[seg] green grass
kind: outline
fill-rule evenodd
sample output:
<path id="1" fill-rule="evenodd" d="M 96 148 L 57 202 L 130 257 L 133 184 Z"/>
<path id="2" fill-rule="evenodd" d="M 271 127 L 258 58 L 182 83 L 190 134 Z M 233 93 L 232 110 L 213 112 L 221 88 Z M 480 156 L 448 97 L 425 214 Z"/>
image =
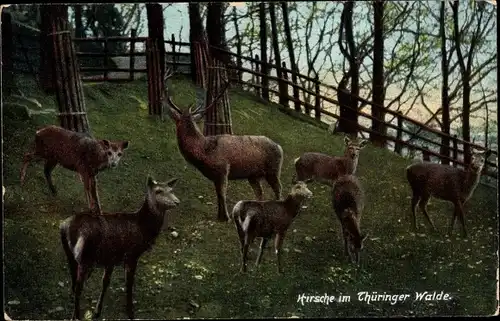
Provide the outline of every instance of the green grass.
<path id="1" fill-rule="evenodd" d="M 98 186 L 103 209 L 107 211 L 136 210 L 142 202 L 146 175 L 151 174 L 160 181 L 176 176 L 180 178 L 175 191 L 182 204 L 170 213 L 169 222 L 180 234 L 175 239 L 167 230 L 160 235 L 153 249 L 140 259 L 134 292 L 137 318 L 228 318 L 312 316 L 325 317 L 411 315 L 482 315 L 494 313 L 495 293 L 497 237 L 496 191 L 480 185 L 467 206 L 466 221 L 470 236 L 465 240 L 459 237 L 459 224 L 452 238 L 444 236 L 453 210 L 451 204 L 432 199 L 428 209 L 439 233 L 431 235 L 420 212 L 418 218 L 419 234 L 410 233 L 410 192 L 403 171 L 411 161 L 369 145 L 361 152 L 358 175 L 366 191 L 366 205 L 362 220 L 362 230 L 369 234 L 361 258 L 361 267 L 356 268 L 344 258 L 339 224 L 331 209 L 328 188 L 318 184 L 309 185 L 315 195 L 293 223 L 285 239 L 283 257 L 284 275 L 277 274 L 275 257 L 269 245 L 258 270 L 251 264 L 246 275 L 239 274 L 240 254 L 236 231 L 231 223 L 216 223 L 216 199 L 212 184 L 182 158 L 178 150 L 173 121 L 163 121 L 147 116 L 147 85 L 141 81 L 127 84 L 85 84 L 85 97 L 93 134 L 99 138 L 130 139 L 130 146 L 118 168 L 100 173 Z M 5 298 L 7 312 L 13 319 L 62 319 L 71 317 L 72 303 L 69 293 L 69 275 L 58 235 L 59 222 L 73 213 L 87 208 L 82 184 L 75 173 L 59 168 L 54 171 L 54 182 L 60 193 L 55 197 L 49 194 L 40 163 L 30 165 L 24 188 L 19 186 L 19 171 L 23 156 L 39 126 L 57 122 L 55 115 L 38 115 L 28 119 L 19 107 L 4 107 L 4 183 L 6 190 L 4 208 Z M 319 151 L 339 155 L 343 149 L 342 137 L 329 135 L 325 129 L 286 115 L 274 105 L 265 105 L 247 94 L 232 91 L 230 96 L 235 134 L 253 134 L 266 135 L 282 145 L 285 156 L 282 175 L 284 193 L 288 192 L 293 171 L 293 159 L 305 151 Z M 116 269 L 104 303 L 103 318 L 125 318 L 124 270 Z M 101 286 L 100 271 L 96 271 L 86 283 L 81 304 L 83 314 L 95 306 Z M 392 305 L 388 302 L 359 302 L 356 294 L 360 291 L 394 294 L 412 294 L 409 300 Z M 297 296 L 303 294 L 351 295 L 351 302 L 326 305 L 316 303 L 297 304 Z M 174 99 L 180 105 L 192 102 L 195 96 L 193 86 L 185 80 L 178 79 L 173 82 Z M 231 181 L 228 191 L 230 209 L 237 200 L 254 198 L 247 181 Z M 55 108 L 54 98 L 44 96 L 30 79 L 23 79 L 22 88 L 26 95 L 38 99 L 45 108 Z M 454 298 L 450 301 L 413 301 L 415 291 L 444 291 Z M 271 189 L 265 184 L 267 199 L 272 197 Z M 257 241 L 250 259 L 256 259 Z"/>

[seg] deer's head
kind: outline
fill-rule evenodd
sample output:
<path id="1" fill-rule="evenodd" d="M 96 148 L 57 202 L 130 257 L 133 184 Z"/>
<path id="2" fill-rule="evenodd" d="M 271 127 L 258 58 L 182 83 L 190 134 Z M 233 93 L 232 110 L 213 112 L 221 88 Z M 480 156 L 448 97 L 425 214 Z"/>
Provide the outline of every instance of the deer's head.
<path id="1" fill-rule="evenodd" d="M 180 201 L 173 192 L 173 189 L 179 178 L 174 178 L 166 182 L 159 182 L 155 181 L 152 177 L 148 175 L 146 184 L 148 201 L 150 208 L 156 212 L 161 213 L 166 210 L 177 206 L 180 202 Z"/>
<path id="2" fill-rule="evenodd" d="M 481 151 L 473 150 L 471 157 L 471 161 L 470 166 L 471 170 L 475 172 L 481 172 L 485 164 L 486 159 L 490 156 L 491 152 L 491 150 L 485 151 Z"/>
<path id="3" fill-rule="evenodd" d="M 222 90 L 217 94 L 210 104 L 206 105 L 205 103 L 207 94 L 205 90 L 197 87 L 196 95 L 196 99 L 195 103 L 189 105 L 188 108 L 181 109 L 173 102 L 171 97 L 166 88 L 164 88 L 163 97 L 163 102 L 167 109 L 169 116 L 175 121 L 177 129 L 183 129 L 188 132 L 192 130 L 200 131 L 199 130 L 196 123 L 203 119 L 204 114 L 215 106 L 217 101 L 221 98 L 229 86 L 228 80 L 225 85 L 222 86 Z M 174 75 L 171 69 L 167 69 L 166 72 L 164 82 L 166 85 L 166 81 Z"/>
<path id="4" fill-rule="evenodd" d="M 353 159 L 355 159 L 359 157 L 359 153 L 361 149 L 365 147 L 368 142 L 367 140 L 362 140 L 358 142 L 354 142 L 347 136 L 344 137 L 345 146 L 344 155 Z"/>

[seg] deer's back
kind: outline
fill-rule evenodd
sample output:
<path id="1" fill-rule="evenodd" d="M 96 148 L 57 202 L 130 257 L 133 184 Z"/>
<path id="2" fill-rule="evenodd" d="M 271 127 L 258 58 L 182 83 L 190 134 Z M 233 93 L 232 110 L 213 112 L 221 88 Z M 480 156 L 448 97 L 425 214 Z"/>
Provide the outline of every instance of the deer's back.
<path id="1" fill-rule="evenodd" d="M 93 159 L 97 160 L 100 150 L 98 142 L 89 135 L 85 133 L 79 133 L 71 131 L 55 126 L 49 126 L 37 131 L 35 138 L 35 146 L 37 154 L 48 160 L 54 161 L 58 163 L 62 166 L 74 171 L 78 163 L 87 163 Z"/>
<path id="2" fill-rule="evenodd" d="M 364 194 L 363 190 L 359 181 L 355 176 L 351 175 L 344 175 L 340 177 L 335 183 L 332 190 L 332 204 L 335 212 L 338 215 L 342 214 L 346 209 L 350 209 L 354 210 L 359 216 L 364 208 Z"/>
<path id="3" fill-rule="evenodd" d="M 451 198 L 458 193 L 460 193 L 465 180 L 465 174 L 464 170 L 447 165 L 427 162 L 423 162 L 410 165 L 407 169 L 407 178 L 410 185 L 415 192 L 424 193 L 428 193 L 436 197 L 447 200 Z"/>
<path id="4" fill-rule="evenodd" d="M 296 170 L 308 174 L 307 177 L 312 175 L 325 179 L 334 180 L 338 177 L 343 174 L 348 174 L 349 169 L 346 165 L 344 157 L 338 156 L 331 156 L 323 153 L 315 152 L 308 152 L 301 155 L 295 166 L 296 166 Z"/>
<path id="5" fill-rule="evenodd" d="M 250 176 L 261 177 L 265 176 L 270 171 L 275 171 L 280 169 L 283 155 L 282 149 L 279 144 L 264 136 L 236 135 L 219 135 L 212 137 L 207 137 L 207 144 L 206 149 L 212 160 L 218 165 L 229 164 L 230 168 L 229 178 L 246 178 Z"/>
<path id="6" fill-rule="evenodd" d="M 286 229 L 290 225 L 291 221 L 285 212 L 284 202 L 279 200 L 253 201 L 242 201 L 239 205 L 236 216 L 240 218 L 243 222 L 248 214 L 254 214 L 249 226 L 249 230 L 259 232 L 257 236 L 262 237 L 270 237 L 281 231 Z"/>
<path id="7" fill-rule="evenodd" d="M 70 247 L 76 257 L 76 251 L 80 251 L 80 261 L 85 262 L 95 262 L 98 266 L 115 265 L 122 264 L 125 260 L 136 258 L 151 247 L 157 235 L 152 235 L 145 230 L 138 222 L 139 218 L 135 213 L 118 213 L 98 215 L 85 213 L 75 215 L 65 220 L 60 226 L 61 232 L 66 234 Z M 75 248 L 80 239 L 80 249 Z"/>

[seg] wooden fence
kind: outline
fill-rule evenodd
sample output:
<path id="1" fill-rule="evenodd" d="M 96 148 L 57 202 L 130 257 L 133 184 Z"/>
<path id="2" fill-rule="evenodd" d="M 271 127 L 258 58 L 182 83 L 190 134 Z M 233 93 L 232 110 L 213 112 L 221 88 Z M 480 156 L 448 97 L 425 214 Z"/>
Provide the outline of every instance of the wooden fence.
<path id="1" fill-rule="evenodd" d="M 293 71 L 287 68 L 284 62 L 280 67 L 260 60 L 258 56 L 254 58 L 241 56 L 235 53 L 218 48 L 213 48 L 221 53 L 233 57 L 239 63 L 226 67 L 235 70 L 236 77 L 230 79 L 249 88 L 257 94 L 265 99 L 262 93 L 263 89 L 268 91 L 273 95 L 268 99 L 289 108 L 291 102 L 295 110 L 305 113 L 319 122 L 324 122 L 325 116 L 331 119 L 340 120 L 338 115 L 322 107 L 325 103 L 338 106 L 338 101 L 329 95 L 332 91 L 337 92 L 337 87 L 320 82 L 317 76 L 311 77 L 295 72 L 296 77 L 313 85 L 313 89 L 303 88 L 301 80 L 294 84 L 290 79 Z M 421 122 L 404 115 L 400 112 L 386 109 L 386 114 L 396 120 L 396 124 L 385 122 L 387 128 L 395 131 L 395 135 L 383 135 L 388 141 L 392 143 L 394 152 L 402 155 L 404 147 L 409 151 L 420 151 L 426 161 L 432 156 L 440 160 L 447 160 L 454 166 L 466 166 L 460 158 L 464 153 L 464 145 L 484 151 L 484 147 L 461 139 L 454 135 L 448 135 Z M 125 81 L 134 80 L 136 73 L 148 73 L 144 62 L 144 68 L 136 68 L 136 57 L 146 57 L 146 51 L 136 51 L 136 45 L 147 41 L 148 37 L 136 37 L 134 30 L 131 37 L 81 38 L 73 38 L 76 44 L 88 42 L 102 43 L 103 52 L 77 52 L 77 58 L 102 58 L 104 62 L 104 67 L 81 67 L 82 76 L 88 73 L 103 73 L 97 76 L 84 76 L 83 81 Z M 172 49 L 165 53 L 172 58 L 166 62 L 176 71 L 181 73 L 178 69 L 185 68 L 184 73 L 189 74 L 192 68 L 190 58 L 190 42 L 177 42 L 173 34 L 170 40 L 165 40 L 165 44 Z M 125 53 L 110 53 L 107 46 L 112 42 L 124 42 L 129 44 L 129 51 Z M 114 68 L 107 63 L 111 57 L 129 57 L 129 68 Z M 442 147 L 441 140 L 444 136 L 449 138 L 451 155 L 446 156 L 434 151 L 430 147 Z M 487 168 L 486 175 L 496 179 L 497 162 L 487 161 L 485 168 Z M 355 97 L 360 103 L 376 108 L 384 108 L 360 97 Z M 370 120 L 374 119 L 371 115 L 361 110 L 355 110 L 359 117 Z M 120 79 L 114 79 L 108 75 L 113 72 L 121 72 L 129 75 Z M 277 91 L 278 86 L 264 88 L 263 84 L 275 85 L 280 83 L 284 84 L 285 92 Z M 358 123 L 360 133 L 374 133 L 371 129 Z M 418 130 L 414 132 L 404 128 L 404 123 L 413 125 Z M 425 134 L 434 134 L 438 140 L 429 139 Z M 299 92 L 306 93 L 310 98 L 307 102 Z M 415 139 L 425 143 L 421 147 L 415 141 Z M 244 80 L 244 74 L 249 74 L 251 79 Z M 492 151 L 492 156 L 498 157 L 498 151 Z M 268 70 L 268 74 L 261 74 L 262 69 Z M 406 134 L 408 139 L 402 138 Z"/>

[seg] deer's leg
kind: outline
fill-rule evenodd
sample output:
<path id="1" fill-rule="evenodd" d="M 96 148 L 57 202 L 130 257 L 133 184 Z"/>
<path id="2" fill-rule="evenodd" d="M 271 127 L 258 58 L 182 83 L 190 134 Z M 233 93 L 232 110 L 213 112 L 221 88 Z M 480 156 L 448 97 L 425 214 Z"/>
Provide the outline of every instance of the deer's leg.
<path id="1" fill-rule="evenodd" d="M 416 218 L 416 208 L 420 200 L 420 195 L 419 195 L 414 192 L 413 191 L 412 203 L 411 201 L 412 219 L 412 226 L 414 231 L 418 230 L 417 229 Z"/>
<path id="2" fill-rule="evenodd" d="M 93 318 L 95 319 L 100 317 L 102 309 L 104 296 L 110 283 L 110 279 L 114 268 L 113 266 L 108 266 L 110 267 L 106 267 L 103 275 L 102 282 L 102 290 L 98 300 L 97 306 Z"/>
<path id="3" fill-rule="evenodd" d="M 463 205 L 459 200 L 455 205 L 455 212 L 457 212 L 458 216 L 459 219 L 462 226 L 462 233 L 464 238 L 467 238 L 467 232 L 465 224 L 464 211 Z"/>
<path id="4" fill-rule="evenodd" d="M 215 182 L 215 186 L 217 195 L 218 207 L 218 213 L 217 220 L 221 222 L 225 222 L 229 220 L 229 216 L 227 210 L 226 197 L 227 191 L 228 179 L 227 174 L 226 174 Z"/>
<path id="5" fill-rule="evenodd" d="M 23 158 L 23 164 L 21 168 L 20 175 L 20 185 L 22 186 L 24 183 L 25 176 L 26 174 L 27 168 L 29 164 L 35 157 L 35 152 L 28 152 L 27 154 L 26 152 Z"/>
<path id="6" fill-rule="evenodd" d="M 44 174 L 50 190 L 54 196 L 55 195 L 57 194 L 57 191 L 53 183 L 51 174 L 52 174 L 53 169 L 56 167 L 57 163 L 57 162 L 49 160 L 48 159 L 45 163 L 44 168 Z"/>
<path id="7" fill-rule="evenodd" d="M 425 217 L 432 228 L 433 231 L 436 231 L 435 227 L 431 220 L 429 216 L 426 208 L 429 200 L 430 199 L 430 195 L 427 193 L 423 195 L 420 200 L 419 205 Z"/>
<path id="8" fill-rule="evenodd" d="M 242 249 L 242 264 L 240 270 L 241 274 L 242 273 L 246 272 L 246 264 L 247 260 L 248 250 L 249 245 L 253 243 L 254 237 L 251 235 L 247 233 L 246 235 L 245 233 L 244 241 Z"/>
<path id="9" fill-rule="evenodd" d="M 457 215 L 456 204 L 453 213 L 453 215 L 451 219 L 450 224 L 448 231 L 448 236 L 452 236 L 454 226 L 456 221 Z"/>
<path id="10" fill-rule="evenodd" d="M 90 195 L 93 200 L 95 204 L 94 203 L 95 210 L 98 214 L 102 214 L 102 211 L 99 197 L 97 189 L 97 177 L 95 176 L 91 176 L 89 177 L 90 189 Z"/>
<path id="11" fill-rule="evenodd" d="M 275 238 L 275 250 L 277 261 L 277 269 L 278 273 L 282 273 L 281 260 L 281 249 L 285 235 L 284 233 L 277 233 L 276 237 Z"/>
<path id="12" fill-rule="evenodd" d="M 126 307 L 127 311 L 127 315 L 129 319 L 134 319 L 133 295 L 133 288 L 136 268 L 137 264 L 137 261 L 133 261 L 126 263 L 125 268 L 126 276 L 126 280 L 127 302 Z"/>
<path id="13" fill-rule="evenodd" d="M 238 218 L 234 217 L 234 224 L 235 224 L 238 235 L 238 236 L 240 243 L 240 248 L 243 249 L 244 244 L 245 234 L 238 221 Z"/>
<path id="14" fill-rule="evenodd" d="M 257 178 L 249 178 L 248 181 L 252 188 L 255 194 L 256 198 L 256 200 L 262 201 L 263 199 L 263 191 L 260 182 L 261 181 Z"/>
<path id="15" fill-rule="evenodd" d="M 260 264 L 263 252 L 267 243 L 269 239 L 265 237 L 263 237 L 261 241 L 260 247 L 258 255 L 256 262 L 256 266 L 258 266 Z"/>
<path id="16" fill-rule="evenodd" d="M 278 200 L 281 198 L 281 192 L 282 188 L 279 177 L 278 178 L 277 174 L 273 174 L 273 175 L 268 176 L 267 175 L 266 180 L 272 189 L 275 195 L 275 199 Z"/>
<path id="17" fill-rule="evenodd" d="M 75 320 L 79 320 L 80 318 L 80 299 L 84 283 L 86 279 L 88 272 L 89 267 L 88 266 L 79 264 L 77 268 L 77 274 L 76 283 L 74 289 L 75 294 L 74 303 L 74 310 L 72 319 Z"/>

